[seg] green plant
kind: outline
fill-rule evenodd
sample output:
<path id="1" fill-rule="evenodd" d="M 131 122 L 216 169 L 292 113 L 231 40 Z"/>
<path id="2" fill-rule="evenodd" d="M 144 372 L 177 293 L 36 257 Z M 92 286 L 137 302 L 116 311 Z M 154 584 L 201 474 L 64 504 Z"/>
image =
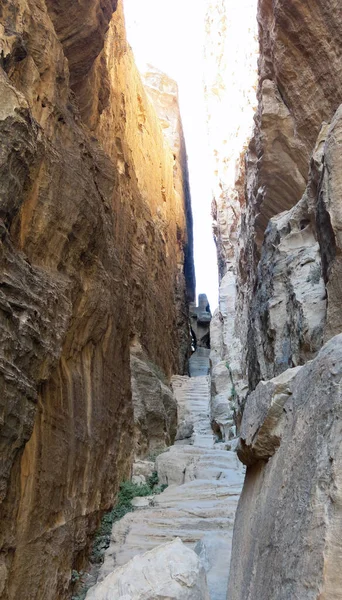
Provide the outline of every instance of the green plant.
<path id="1" fill-rule="evenodd" d="M 79 581 L 80 577 L 81 574 L 77 571 L 76 570 L 72 570 L 71 579 L 71 583 L 76 583 L 74 582 Z"/>
<path id="2" fill-rule="evenodd" d="M 148 484 L 151 489 L 158 485 L 159 481 L 159 479 L 157 471 L 154 471 L 150 477 L 148 479 Z"/>
<path id="3" fill-rule="evenodd" d="M 235 386 L 231 369 L 228 360 L 226 363 L 226 368 L 227 368 L 229 372 L 229 376 L 231 381 L 231 396 L 234 401 L 237 399 L 237 392 Z"/>
<path id="4" fill-rule="evenodd" d="M 162 485 L 158 487 L 159 479 L 156 470 L 148 479 L 148 483 L 142 485 L 134 483 L 131 481 L 125 481 L 121 483 L 116 504 L 111 510 L 103 515 L 100 525 L 95 535 L 90 558 L 91 564 L 99 565 L 103 562 L 105 551 L 109 547 L 112 528 L 114 523 L 120 520 L 128 513 L 135 511 L 132 502 L 133 498 L 147 496 L 152 494 L 160 494 L 168 485 Z M 78 593 L 72 597 L 72 600 L 84 600 L 88 589 L 88 585 L 84 584 Z M 76 571 L 73 571 L 71 582 L 74 583 L 78 582 L 81 574 Z"/>

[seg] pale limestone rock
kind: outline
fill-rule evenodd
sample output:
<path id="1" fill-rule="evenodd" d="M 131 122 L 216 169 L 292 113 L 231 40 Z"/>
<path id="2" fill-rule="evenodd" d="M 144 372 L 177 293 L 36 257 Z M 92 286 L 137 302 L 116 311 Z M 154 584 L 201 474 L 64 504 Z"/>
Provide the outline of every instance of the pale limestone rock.
<path id="1" fill-rule="evenodd" d="M 272 382 L 260 384 L 247 404 L 243 418 L 245 437 L 259 462 L 248 468 L 236 518 L 228 596 L 229 600 L 258 600 L 287 600 L 297 598 L 304 600 L 335 600 L 341 597 L 342 585 L 341 556 L 342 516 L 342 333 L 329 341 L 320 351 L 316 358 L 302 367 L 293 376 L 293 370 L 288 371 Z M 290 375 L 293 379 L 286 383 Z"/>
<path id="2" fill-rule="evenodd" d="M 248 390 L 243 371 L 241 342 L 236 330 L 235 318 L 236 314 L 236 278 L 234 272 L 231 268 L 222 279 L 219 290 L 219 308 L 215 312 L 210 331 L 211 343 L 210 361 L 212 366 L 211 375 L 211 419 L 214 427 L 219 433 L 223 440 L 229 440 L 231 436 L 231 427 L 234 422 L 234 416 L 239 403 L 243 401 Z"/>
<path id="3" fill-rule="evenodd" d="M 142 485 L 146 483 L 146 478 L 144 476 L 140 475 L 133 475 L 131 480 L 133 484 Z"/>
<path id="4" fill-rule="evenodd" d="M 150 460 L 140 460 L 138 459 L 134 461 L 132 469 L 132 475 L 135 476 L 144 478 L 145 480 L 152 475 L 153 472 L 155 468 L 155 464 L 154 461 Z"/>
<path id="5" fill-rule="evenodd" d="M 314 357 L 322 345 L 325 326 L 327 306 L 326 292 L 320 247 L 318 242 L 319 232 L 319 221 L 316 217 L 316 207 L 323 167 L 324 146 L 329 126 L 323 123 L 312 157 L 307 188 L 302 198 L 293 208 L 274 217 L 270 221 L 266 230 L 259 263 L 256 273 L 256 282 L 253 295 L 249 301 L 249 321 L 246 328 L 248 337 L 247 359 L 249 385 L 253 389 L 261 379 L 270 379 L 288 368 L 303 364 Z"/>
<path id="6" fill-rule="evenodd" d="M 341 291 L 342 273 L 342 261 L 340 255 L 342 247 L 342 215 L 341 204 L 342 182 L 341 170 L 342 162 L 340 147 L 342 140 L 342 104 L 338 109 L 331 123 L 324 148 L 323 163 L 323 176 L 318 189 L 315 208 L 319 242 L 322 259 L 323 272 L 326 283 L 327 293 L 327 319 L 325 331 L 325 340 L 342 331 Z"/>
<path id="7" fill-rule="evenodd" d="M 148 507 L 151 503 L 153 499 L 153 496 L 145 496 L 141 497 L 135 497 L 131 502 L 132 505 L 135 509 L 144 508 Z"/>
<path id="8" fill-rule="evenodd" d="M 135 557 L 124 566 L 117 569 L 99 584 L 90 590 L 87 595 L 87 600 L 209 600 L 209 595 L 204 568 L 195 552 L 184 546 L 180 539 L 175 540 L 158 547 L 142 555 Z"/>
<path id="9" fill-rule="evenodd" d="M 239 457 L 242 462 L 247 465 L 251 465 L 258 461 L 263 460 L 267 461 L 275 452 L 280 445 L 284 426 L 286 420 L 284 411 L 284 407 L 292 394 L 292 387 L 293 381 L 302 367 L 297 367 L 292 369 L 289 369 L 277 377 L 268 381 L 261 381 L 254 392 L 247 397 L 241 424 L 239 444 L 237 451 Z"/>
<path id="10" fill-rule="evenodd" d="M 134 557 L 154 548 L 164 542 L 172 541 L 176 535 L 189 547 L 193 549 L 201 541 L 197 549 L 201 556 L 206 555 L 205 566 L 211 600 L 226 600 L 226 595 L 234 515 L 243 480 L 244 470 L 238 460 L 236 453 L 224 449 L 224 444 L 215 444 L 209 417 L 209 382 L 207 377 L 175 377 L 173 381 L 174 389 L 183 411 L 186 405 L 188 417 L 193 425 L 194 433 L 192 439 L 182 441 L 157 457 L 157 469 L 160 482 L 169 485 L 163 493 L 153 497 L 152 506 L 128 514 L 113 526 L 110 546 L 105 554 L 105 559 L 99 574 L 100 582 L 116 568 L 124 565 Z"/>
<path id="11" fill-rule="evenodd" d="M 289 368 L 302 364 L 313 358 L 322 345 L 326 314 L 326 291 L 323 277 L 320 250 L 315 229 L 315 224 L 309 214 L 307 194 L 294 208 L 271 219 L 267 228 L 260 261 L 257 272 L 257 285 L 251 304 L 248 357 L 249 379 L 253 388 L 259 379 L 269 379 Z"/>

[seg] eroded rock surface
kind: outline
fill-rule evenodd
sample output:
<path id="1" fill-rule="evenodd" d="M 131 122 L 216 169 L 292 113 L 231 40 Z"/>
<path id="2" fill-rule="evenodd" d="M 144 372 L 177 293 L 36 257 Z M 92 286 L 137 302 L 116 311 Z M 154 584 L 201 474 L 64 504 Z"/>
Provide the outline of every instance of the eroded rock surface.
<path id="1" fill-rule="evenodd" d="M 228 596 L 230 600 L 240 600 L 245 597 L 283 600 L 298 597 L 304 600 L 340 598 L 342 587 L 340 563 L 342 474 L 341 429 L 342 334 L 329 341 L 314 360 L 299 369 L 290 371 L 291 379 L 284 390 L 285 373 L 272 382 L 260 384 L 248 400 L 242 422 L 243 438 L 258 462 L 248 469 L 235 524 L 231 572 Z"/>
<path id="2" fill-rule="evenodd" d="M 330 122 L 342 99 L 342 92 L 340 75 L 342 68 L 341 53 L 334 50 L 341 47 L 341 33 L 336 26 L 336 19 L 341 18 L 341 7 L 333 0 L 327 2 L 319 1 L 309 10 L 307 6 L 295 0 L 272 3 L 268 0 L 260 0 L 258 9 L 260 47 L 258 95 L 258 105 L 255 121 L 255 130 L 246 157 L 246 206 L 242 213 L 238 258 L 238 286 L 236 326 L 244 349 L 257 354 L 260 349 L 260 339 L 254 342 L 249 327 L 254 318 L 252 305 L 260 261 L 265 231 L 271 218 L 297 204 L 305 190 L 309 175 L 309 167 L 317 136 L 324 122 Z M 277 326 L 275 336 L 284 346 L 282 359 L 272 340 L 267 342 L 266 362 L 272 363 L 272 350 L 278 369 L 280 357 L 285 370 L 291 364 L 291 356 L 295 365 L 298 358 L 302 362 L 308 358 L 308 350 L 317 352 L 319 336 L 304 334 L 300 324 L 297 335 L 292 336 L 293 325 L 289 322 L 281 337 Z M 302 277 L 303 286 L 297 283 L 295 294 L 299 302 L 299 307 L 290 310 L 295 315 L 303 301 L 299 296 L 307 294 L 306 277 Z M 249 373 L 252 389 L 262 377 L 275 375 L 265 372 L 265 365 L 261 365 L 259 373 Z M 317 237 L 313 215 L 310 226 L 313 246 Z M 263 297 L 273 302 L 273 292 L 270 288 Z M 296 260 L 301 261 L 301 249 Z M 264 329 L 268 327 L 269 323 L 263 323 Z M 242 363 L 247 364 L 246 354 Z"/>
<path id="3" fill-rule="evenodd" d="M 204 567 L 196 553 L 184 545 L 180 539 L 175 540 L 160 546 L 142 555 L 135 557 L 124 566 L 117 569 L 89 592 L 87 596 L 88 600 L 109 600 L 115 598 L 129 600 L 143 600 L 147 598 L 151 600 L 210 600 Z"/>
<path id="4" fill-rule="evenodd" d="M 163 373 L 140 352 L 132 351 L 130 360 L 132 395 L 134 418 L 134 446 L 135 456 L 143 458 L 172 445 L 175 439 L 177 428 L 177 402 L 172 391 L 163 377 Z"/>
<path id="5" fill-rule="evenodd" d="M 256 274 L 255 292 L 250 302 L 250 320 L 248 324 L 248 347 L 247 351 L 249 382 L 253 390 L 259 380 L 269 379 L 289 368 L 302 364 L 314 357 L 323 344 L 327 309 L 327 297 L 319 238 L 318 200 L 320 196 L 320 183 L 324 169 L 323 162 L 325 142 L 330 127 L 324 123 L 319 134 L 311 162 L 308 184 L 302 199 L 290 210 L 279 214 L 270 220 L 266 230 Z"/>
<path id="6" fill-rule="evenodd" d="M 62 600 L 67 597 L 72 569 L 81 569 L 90 537 L 103 511 L 113 504 L 120 480 L 129 475 L 133 449 L 133 411 L 130 380 L 129 352 L 132 341 L 140 344 L 149 357 L 167 376 L 185 370 L 189 350 L 188 301 L 193 299 L 193 273 L 191 265 L 191 212 L 185 164 L 176 159 L 135 67 L 125 36 L 122 3 L 112 0 L 90 3 L 17 0 L 0 4 L 0 218 L 1 322 L 0 381 L 0 547 L 1 599 Z M 175 163 L 183 178 L 175 176 Z"/>

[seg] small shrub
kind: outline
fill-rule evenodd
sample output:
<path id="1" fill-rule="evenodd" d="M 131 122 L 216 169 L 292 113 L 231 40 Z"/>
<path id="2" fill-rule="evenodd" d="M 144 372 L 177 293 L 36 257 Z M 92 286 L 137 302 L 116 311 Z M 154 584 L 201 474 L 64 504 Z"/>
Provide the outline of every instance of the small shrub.
<path id="1" fill-rule="evenodd" d="M 159 479 L 157 471 L 154 471 L 150 477 L 148 479 L 148 484 L 151 489 L 158 485 L 159 481 Z"/>
<path id="2" fill-rule="evenodd" d="M 80 573 L 78 571 L 74 570 L 72 570 L 71 581 L 71 583 L 77 583 L 75 582 L 79 581 L 80 577 Z"/>
<path id="3" fill-rule="evenodd" d="M 148 479 L 148 483 L 141 485 L 128 481 L 121 483 L 116 504 L 113 508 L 103 516 L 99 527 L 95 535 L 90 558 L 92 564 L 98 565 L 103 562 L 105 551 L 109 547 L 112 528 L 114 523 L 120 520 L 128 513 L 134 511 L 132 503 L 133 498 L 147 496 L 152 494 L 160 494 L 168 485 L 162 485 L 158 487 L 159 480 L 157 472 L 153 472 Z M 88 589 L 88 585 L 84 585 L 77 595 L 72 596 L 72 600 L 84 600 Z M 72 571 L 71 583 L 77 583 L 80 578 L 80 574 L 76 571 Z"/>

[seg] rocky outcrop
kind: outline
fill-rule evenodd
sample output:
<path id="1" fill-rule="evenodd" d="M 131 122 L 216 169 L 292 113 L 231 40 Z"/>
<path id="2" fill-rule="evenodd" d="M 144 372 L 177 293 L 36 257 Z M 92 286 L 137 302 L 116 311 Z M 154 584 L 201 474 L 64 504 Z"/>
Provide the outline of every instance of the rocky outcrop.
<path id="1" fill-rule="evenodd" d="M 177 429 L 177 402 L 162 373 L 141 351 L 134 349 L 131 353 L 130 363 L 131 369 L 131 380 L 134 417 L 134 451 L 136 457 L 144 458 L 173 444 Z"/>
<path id="2" fill-rule="evenodd" d="M 320 247 L 318 242 L 317 217 L 317 203 L 323 168 L 324 145 L 329 126 L 325 124 L 320 132 L 312 159 L 307 188 L 302 198 L 295 207 L 272 218 L 268 224 L 256 274 L 255 292 L 250 301 L 250 320 L 248 324 L 248 370 L 250 386 L 253 390 L 259 381 L 270 379 L 288 368 L 303 364 L 314 357 L 323 344 L 327 305 Z"/>
<path id="3" fill-rule="evenodd" d="M 129 350 L 136 341 L 167 378 L 174 372 L 184 372 L 189 350 L 187 305 L 193 294 L 190 205 L 185 165 L 177 162 L 136 69 L 125 36 L 121 2 L 69 3 L 62 1 L 18 0 L 2 3 L 0 10 L 0 178 L 1 260 L 0 443 L 1 453 L 0 494 L 0 597 L 7 600 L 14 598 L 60 600 L 68 596 L 71 569 L 81 567 L 90 538 L 103 511 L 113 504 L 120 479 L 129 474 L 133 449 L 133 410 L 130 381 Z M 174 174 L 175 164 L 183 177 L 184 192 Z"/>
<path id="4" fill-rule="evenodd" d="M 230 600 L 262 598 L 266 600 L 281 600 L 298 597 L 304 600 L 320 598 L 326 600 L 340 597 L 342 584 L 339 556 L 341 529 L 341 422 L 342 334 L 329 341 L 314 360 L 300 368 L 290 370 L 268 383 L 261 383 L 248 399 L 242 422 L 242 437 L 243 447 L 240 456 L 247 464 L 256 463 L 248 468 L 235 524 L 231 570 L 228 596 Z"/>
<path id="5" fill-rule="evenodd" d="M 260 264 L 266 261 L 270 251 L 262 247 L 265 231 L 270 218 L 294 206 L 302 196 L 308 181 L 309 166 L 317 136 L 324 121 L 330 122 L 342 98 L 340 75 L 342 68 L 340 53 L 334 50 L 341 47 L 341 33 L 336 26 L 336 19 L 341 18 L 341 8 L 334 2 L 317 2 L 312 10 L 294 0 L 287 2 L 280 0 L 273 4 L 268 0 L 260 0 L 258 10 L 260 49 L 258 97 L 258 107 L 255 119 L 255 129 L 246 158 L 246 207 L 242 215 L 238 268 L 237 327 L 242 344 L 251 353 L 257 355 L 260 350 L 260 339 L 255 343 L 248 324 L 254 320 L 255 304 L 252 299 L 260 277 Z M 304 340 L 302 323 L 293 339 L 293 318 L 297 319 L 298 309 L 291 309 L 286 322 L 283 339 L 279 337 L 279 328 L 276 335 L 285 348 L 281 359 L 278 351 L 267 343 L 265 362 L 273 362 L 271 351 L 275 350 L 276 370 L 270 374 L 262 365 L 259 373 L 248 370 L 252 389 L 263 376 L 269 377 L 299 360 L 301 364 L 318 350 L 319 345 L 316 333 L 313 338 Z M 315 230 L 315 217 L 304 216 L 303 223 L 309 219 L 313 246 L 319 235 Z M 268 290 L 263 299 L 272 303 L 274 299 L 272 291 Z M 300 292 L 297 282 L 296 300 L 307 291 L 304 284 Z M 302 248 L 297 248 L 298 260 L 301 261 Z M 288 298 L 288 292 L 282 293 L 283 299 Z M 267 329 L 271 325 L 264 323 L 262 328 Z M 243 362 L 247 365 L 247 358 L 245 354 Z M 279 357 L 284 366 L 279 367 Z M 308 283 L 305 276 L 301 280 Z"/>
<path id="6" fill-rule="evenodd" d="M 106 600 L 110 598 L 128 598 L 132 600 L 143 600 L 147 598 L 151 600 L 209 600 L 209 595 L 204 568 L 199 558 L 194 551 L 186 547 L 179 538 L 160 546 L 140 556 L 136 556 L 124 566 L 117 569 L 89 592 L 87 596 L 88 600 Z"/>
<path id="7" fill-rule="evenodd" d="M 206 26 L 204 72 L 205 96 L 207 111 L 208 145 L 211 158 L 211 173 L 213 229 L 217 250 L 220 281 L 218 310 L 214 313 L 211 326 L 212 400 L 211 412 L 215 428 L 225 440 L 234 435 L 234 412 L 239 395 L 244 398 L 246 387 L 240 335 L 235 317 L 236 305 L 237 248 L 239 239 L 242 212 L 244 208 L 245 164 L 244 158 L 253 127 L 253 117 L 256 106 L 257 60 L 258 51 L 256 13 L 257 0 L 244 0 L 237 5 L 233 0 L 207 0 L 206 5 Z"/>
<path id="8" fill-rule="evenodd" d="M 229 600 L 300 598 L 304 600 L 337 598 L 341 595 L 342 583 L 337 564 L 341 520 L 340 501 L 340 380 L 341 335 L 341 331 L 339 246 L 340 224 L 340 158 L 342 42 L 341 31 L 335 24 L 342 17 L 341 8 L 335 1 L 319 1 L 309 6 L 296 0 L 259 0 L 258 11 L 260 45 L 258 99 L 254 133 L 246 154 L 245 198 L 242 206 L 235 274 L 233 264 L 224 279 L 230 300 L 229 309 L 213 318 L 211 339 L 216 340 L 212 353 L 214 369 L 214 399 L 227 403 L 226 416 L 231 416 L 234 405 L 227 392 L 229 380 L 220 361 L 224 355 L 223 340 L 230 339 L 229 350 L 237 359 L 237 381 L 248 381 L 249 393 L 237 394 L 239 435 L 238 455 L 248 468 L 236 519 L 228 596 Z"/>

